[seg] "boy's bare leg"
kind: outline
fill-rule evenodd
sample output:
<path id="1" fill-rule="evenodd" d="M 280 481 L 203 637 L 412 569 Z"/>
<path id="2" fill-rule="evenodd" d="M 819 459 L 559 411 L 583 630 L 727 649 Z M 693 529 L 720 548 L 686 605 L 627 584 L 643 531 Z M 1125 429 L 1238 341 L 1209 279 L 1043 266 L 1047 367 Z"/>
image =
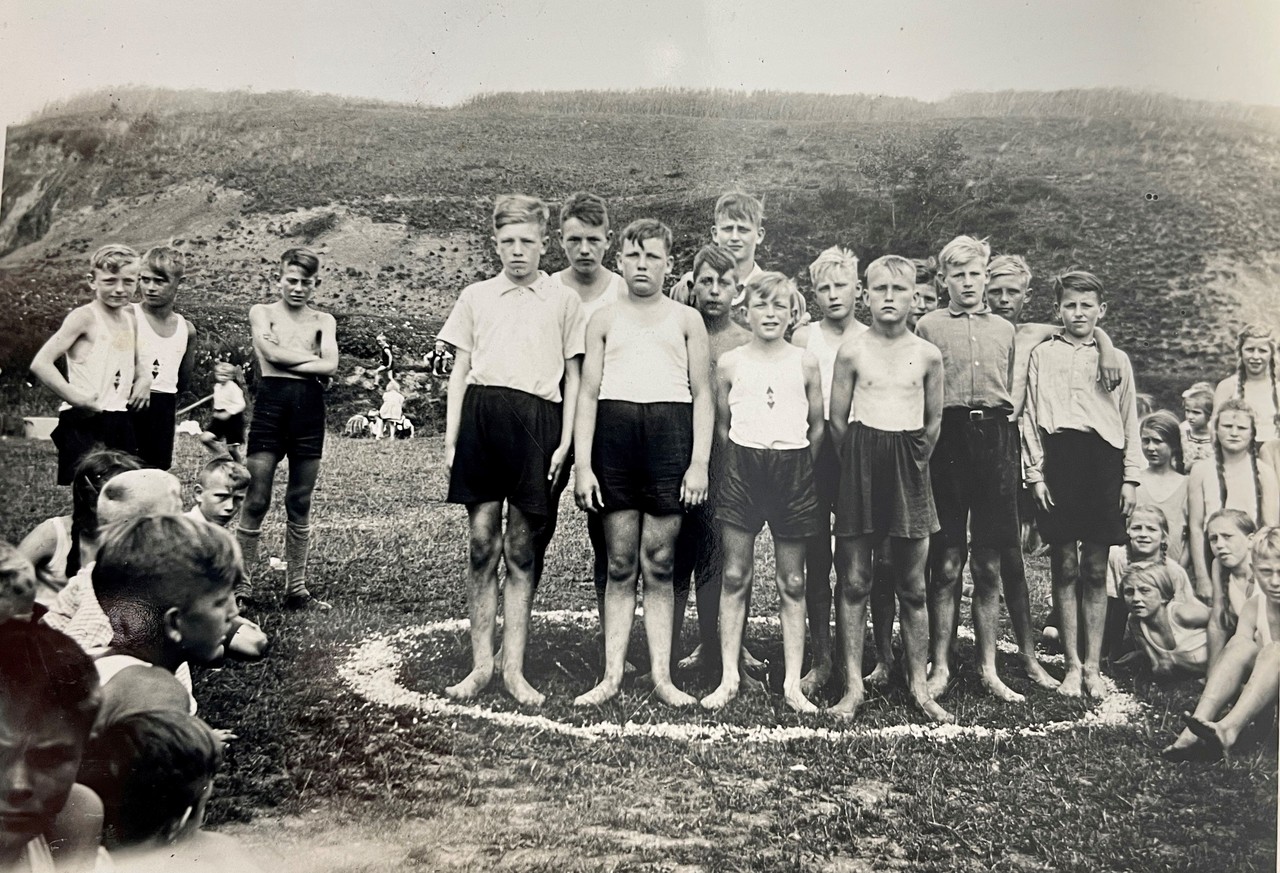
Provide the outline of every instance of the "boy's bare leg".
<path id="1" fill-rule="evenodd" d="M 466 700 L 473 698 L 488 685 L 494 671 L 494 646 L 498 591 L 497 580 L 497 564 L 502 552 L 501 513 L 502 505 L 500 501 L 468 505 L 470 536 L 468 578 L 468 605 L 473 663 L 472 671 L 460 682 L 445 689 L 446 694 L 453 699 Z"/>
<path id="2" fill-rule="evenodd" d="M 929 696 L 937 700 L 946 692 L 950 679 L 950 661 L 957 630 L 960 581 L 967 556 L 967 546 L 939 546 L 933 552 L 933 568 L 929 581 L 930 586 L 928 604 L 930 635 L 930 656 L 931 666 L 928 684 Z"/>
<path id="3" fill-rule="evenodd" d="M 829 680 L 832 668 L 831 633 L 832 590 L 830 580 L 832 561 L 832 544 L 829 532 L 825 532 L 821 535 L 805 540 L 805 602 L 811 646 L 812 662 L 809 672 L 800 680 L 800 692 L 803 697 L 809 697 L 818 692 Z M 779 574 L 779 585 L 783 579 Z"/>
<path id="4" fill-rule="evenodd" d="M 972 612 L 974 625 L 976 657 L 981 682 L 988 693 L 1005 702 L 1018 703 L 1025 701 L 1025 697 L 1007 687 L 999 677 L 996 665 L 996 640 L 999 634 L 1000 587 L 999 572 L 999 553 L 996 549 L 987 547 L 974 547 L 970 567 L 974 582 L 974 591 L 972 601 Z"/>
<path id="5" fill-rule="evenodd" d="M 1035 649 L 1037 636 L 1033 629 L 1023 557 L 1020 547 L 1012 547 L 1000 551 L 1000 575 L 1003 587 L 1005 602 L 1020 653 L 1020 658 L 1027 677 L 1040 687 L 1048 689 L 1057 688 L 1059 683 L 1044 668 L 1038 660 Z"/>
<path id="6" fill-rule="evenodd" d="M 1105 577 L 1109 546 L 1095 543 L 1082 542 L 1080 548 L 1079 575 L 1079 587 L 1083 633 L 1082 645 L 1083 655 L 1083 682 L 1084 692 L 1095 699 L 1102 699 L 1108 695 L 1100 673 L 1101 654 L 1106 620 L 1107 601 Z"/>
<path id="7" fill-rule="evenodd" d="M 641 530 L 641 565 L 645 588 L 645 615 L 644 622 L 650 657 L 650 674 L 657 699 L 670 706 L 687 706 L 695 703 L 697 699 L 675 687 L 671 677 L 671 663 L 674 620 L 674 599 L 673 576 L 675 543 L 680 529 L 682 518 L 679 514 L 656 516 L 646 514 L 643 518 Z"/>
<path id="8" fill-rule="evenodd" d="M 784 654 L 784 673 L 783 690 L 784 700 L 791 709 L 803 713 L 817 713 L 817 708 L 808 698 L 803 689 L 801 675 L 804 653 L 807 594 L 805 576 L 807 541 L 800 539 L 775 539 L 776 580 L 779 598 L 779 608 Z M 830 673 L 829 652 L 826 673 Z"/>
<path id="9" fill-rule="evenodd" d="M 900 607 L 900 622 L 908 688 L 915 705 L 931 720 L 940 723 L 954 723 L 955 717 L 936 702 L 928 693 L 927 666 L 929 635 L 926 596 L 925 570 L 929 549 L 929 538 L 915 539 L 892 537 L 886 539 L 881 547 L 891 551 L 894 585 Z"/>
<path id="10" fill-rule="evenodd" d="M 1050 551 L 1053 601 L 1059 624 L 1059 638 L 1063 649 L 1066 672 L 1057 692 L 1070 697 L 1081 697 L 1083 684 L 1083 670 L 1081 658 L 1079 619 L 1081 612 L 1078 599 L 1080 568 L 1076 543 L 1051 544 Z"/>
<path id="11" fill-rule="evenodd" d="M 855 537 L 837 537 L 835 558 L 837 577 L 836 604 L 836 620 L 842 642 L 842 650 L 845 675 L 845 695 L 829 711 L 842 717 L 852 718 L 864 700 L 865 694 L 862 675 L 862 652 L 865 635 L 867 605 L 872 583 L 873 565 L 872 550 L 878 539 L 874 534 Z"/>
<path id="12" fill-rule="evenodd" d="M 534 525 L 522 510 L 509 503 L 506 528 L 503 540 L 503 552 L 507 570 L 504 594 L 504 621 L 502 671 L 504 685 L 509 694 L 520 704 L 526 706 L 540 706 L 546 698 L 527 681 L 524 672 L 524 664 L 535 581 L 536 552 L 534 542 Z"/>
<path id="13" fill-rule="evenodd" d="M 1209 671 L 1204 690 L 1190 718 L 1203 723 L 1213 723 L 1227 704 L 1232 700 L 1247 682 L 1258 658 L 1259 650 L 1251 639 L 1237 639 L 1234 635 L 1224 648 L 1217 661 Z M 1184 729 L 1171 745 L 1162 750 L 1162 755 L 1175 759 L 1182 757 L 1184 752 L 1198 744 L 1199 738 L 1189 729 Z"/>
<path id="14" fill-rule="evenodd" d="M 719 609 L 720 620 L 719 627 L 722 679 L 717 689 L 700 701 L 704 708 L 715 710 L 722 708 L 737 696 L 741 685 L 740 658 L 748 606 L 748 596 L 753 570 L 755 536 L 744 529 L 724 523 L 721 527 L 721 539 L 724 550 L 724 568 Z"/>
<path id="15" fill-rule="evenodd" d="M 1265 710 L 1274 709 L 1280 688 L 1280 643 L 1272 643 L 1262 647 L 1253 663 L 1251 673 L 1235 704 L 1227 715 L 1217 722 L 1194 715 L 1186 716 L 1187 728 L 1199 738 L 1220 749 L 1224 756 L 1228 756 L 1243 729 Z"/>
<path id="16" fill-rule="evenodd" d="M 894 557 L 890 555 L 890 538 L 886 537 L 874 550 L 874 570 L 870 600 L 873 636 L 877 655 L 877 664 L 869 676 L 864 680 L 866 685 L 880 685 L 888 682 L 895 660 L 892 647 L 893 633 L 893 622 L 896 614 Z M 927 663 L 927 648 L 928 642 L 926 636 L 924 653 Z"/>
<path id="17" fill-rule="evenodd" d="M 641 515 L 637 510 L 618 510 L 604 516 L 604 532 L 608 557 L 608 578 L 603 599 L 603 613 L 605 664 L 604 675 L 596 687 L 574 699 L 574 706 L 598 705 L 616 696 L 620 689 L 625 673 L 626 655 L 634 619 L 639 566 Z"/>

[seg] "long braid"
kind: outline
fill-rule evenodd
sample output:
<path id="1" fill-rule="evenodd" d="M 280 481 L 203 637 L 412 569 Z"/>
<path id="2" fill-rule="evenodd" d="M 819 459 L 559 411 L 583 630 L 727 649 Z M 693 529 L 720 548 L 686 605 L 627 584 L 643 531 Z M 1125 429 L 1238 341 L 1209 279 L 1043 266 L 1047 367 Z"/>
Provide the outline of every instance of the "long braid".
<path id="1" fill-rule="evenodd" d="M 1273 420 L 1273 426 L 1275 427 L 1277 434 L 1280 434 L 1280 393 L 1278 393 L 1276 369 L 1276 345 L 1273 340 L 1271 344 L 1271 354 L 1269 360 L 1269 372 L 1274 413 Z"/>
<path id="2" fill-rule="evenodd" d="M 1252 469 L 1255 494 L 1256 522 L 1260 528 L 1263 524 L 1262 511 L 1263 506 L 1262 491 L 1259 468 L 1258 453 L 1258 449 L 1256 440 L 1250 442 L 1249 452 Z"/>
<path id="3" fill-rule="evenodd" d="M 1225 471 L 1224 454 L 1220 443 L 1215 440 L 1214 445 L 1217 477 L 1219 482 L 1220 502 L 1222 507 L 1226 509 L 1227 503 L 1227 487 L 1225 475 Z"/>

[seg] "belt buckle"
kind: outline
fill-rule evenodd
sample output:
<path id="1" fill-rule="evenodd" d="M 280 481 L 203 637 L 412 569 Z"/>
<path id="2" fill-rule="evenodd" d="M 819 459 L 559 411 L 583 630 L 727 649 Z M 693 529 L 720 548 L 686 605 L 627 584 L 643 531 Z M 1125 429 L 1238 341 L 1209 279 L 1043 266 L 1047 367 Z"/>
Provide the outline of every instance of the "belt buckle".
<path id="1" fill-rule="evenodd" d="M 982 409 L 970 409 L 968 412 L 968 417 L 971 422 L 984 420 L 986 416 L 986 410 Z"/>

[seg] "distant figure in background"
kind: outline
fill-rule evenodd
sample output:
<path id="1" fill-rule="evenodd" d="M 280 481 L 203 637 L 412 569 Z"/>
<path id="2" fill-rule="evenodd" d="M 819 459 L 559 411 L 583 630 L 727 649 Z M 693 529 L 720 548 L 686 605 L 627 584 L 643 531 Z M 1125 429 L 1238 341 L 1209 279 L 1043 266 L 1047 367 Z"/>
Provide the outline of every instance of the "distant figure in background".
<path id="1" fill-rule="evenodd" d="M 380 346 L 379 351 L 379 364 L 372 374 L 375 386 L 377 384 L 380 375 L 385 372 L 390 383 L 394 378 L 393 370 L 394 358 L 393 351 L 386 336 L 380 333 L 376 338 Z"/>
<path id="2" fill-rule="evenodd" d="M 94 300 L 73 310 L 36 354 L 30 365 L 31 372 L 63 401 L 52 438 L 58 450 L 57 484 L 70 486 L 76 465 L 85 454 L 100 445 L 136 454 L 138 448 L 128 409 L 130 397 L 149 393 L 151 382 L 149 364 L 137 367 L 137 330 L 131 300 L 138 284 L 141 266 L 136 251 L 119 243 L 100 246 L 92 257 L 87 283 L 95 295 Z M 67 377 L 58 370 L 57 360 L 65 355 Z"/>
<path id="3" fill-rule="evenodd" d="M 1214 395 L 1213 386 L 1207 382 L 1197 382 L 1182 394 L 1184 419 L 1180 426 L 1183 453 L 1184 469 L 1188 471 L 1199 461 L 1214 457 L 1214 444 L 1210 424 L 1214 409 Z"/>
<path id="4" fill-rule="evenodd" d="M 449 345 L 441 340 L 437 339 L 432 350 L 424 356 L 424 364 L 433 377 L 448 377 L 452 371 L 455 357 L 453 351 Z"/>
<path id="5" fill-rule="evenodd" d="M 195 329 L 188 320 L 174 311 L 174 302 L 185 271 L 185 263 L 180 252 L 164 246 L 150 249 L 143 255 L 139 283 L 142 301 L 133 305 L 137 329 L 138 362 L 141 367 L 147 368 L 152 378 L 149 392 L 134 391 L 129 403 L 131 419 L 138 447 L 138 455 L 145 465 L 168 471 L 172 463 L 177 395 L 190 383 L 195 347 Z"/>
<path id="6" fill-rule="evenodd" d="M 217 362 L 215 366 L 215 382 L 212 398 L 212 413 L 207 427 L 201 434 L 201 441 L 215 455 L 225 455 L 240 463 L 244 461 L 242 449 L 246 431 L 244 411 L 247 405 L 245 397 L 242 372 L 237 365 L 226 362 Z"/>
<path id="7" fill-rule="evenodd" d="M 403 405 L 405 398 L 399 389 L 399 384 L 394 378 L 390 378 L 382 395 L 382 404 L 378 412 L 374 433 L 375 439 L 381 439 L 385 432 L 388 437 L 394 437 L 396 429 L 404 419 Z"/>

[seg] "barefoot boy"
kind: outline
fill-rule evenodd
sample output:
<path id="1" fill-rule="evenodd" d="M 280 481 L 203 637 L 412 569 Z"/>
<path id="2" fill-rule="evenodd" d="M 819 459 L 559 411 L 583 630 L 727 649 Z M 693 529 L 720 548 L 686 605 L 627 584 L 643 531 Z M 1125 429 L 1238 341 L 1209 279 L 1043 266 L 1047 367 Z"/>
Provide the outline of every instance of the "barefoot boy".
<path id="1" fill-rule="evenodd" d="M 575 700 L 575 705 L 596 705 L 613 698 L 620 689 L 635 607 L 637 580 L 641 572 L 645 581 L 645 623 L 655 695 L 672 707 L 691 704 L 695 700 L 672 684 L 670 665 L 674 615 L 673 554 L 684 507 L 698 506 L 706 497 L 713 411 L 708 381 L 708 341 L 701 317 L 662 294 L 663 279 L 671 268 L 671 231 L 655 219 L 641 219 L 629 225 L 622 234 L 619 265 L 629 290 L 626 298 L 594 315 L 586 331 L 586 354 L 574 433 L 576 445 L 575 497 L 581 509 L 603 513 L 609 575 L 605 596 L 605 672 L 600 684 Z"/>
<path id="2" fill-rule="evenodd" d="M 801 689 L 801 672 L 804 650 L 804 566 L 806 542 L 826 526 L 818 504 L 813 464 L 823 436 L 822 381 L 815 355 L 786 341 L 786 331 L 805 305 L 794 284 L 781 273 L 762 273 L 747 283 L 744 300 L 753 341 L 725 354 L 717 368 L 717 442 L 723 446 L 725 465 L 716 511 L 724 548 L 724 571 L 720 613 L 722 679 L 718 688 L 700 702 L 706 709 L 720 709 L 737 696 L 740 684 L 739 657 L 747 614 L 747 598 L 753 575 L 756 537 L 766 522 L 773 536 L 784 652 L 783 694 L 788 707 L 801 713 L 818 711 Z"/>
<path id="3" fill-rule="evenodd" d="M 925 563 L 931 534 L 939 528 L 929 477 L 929 461 L 938 438 L 943 412 L 943 358 L 935 347 L 910 333 L 905 326 L 915 293 L 913 264 L 905 258 L 889 255 L 875 261 L 867 268 L 865 296 L 872 314 L 871 330 L 842 345 L 835 362 L 830 413 L 833 436 L 841 451 L 842 465 L 836 511 L 837 618 L 843 642 L 846 690 L 833 712 L 851 718 L 863 701 L 862 654 L 868 596 L 873 583 L 872 549 L 888 544 L 901 613 L 901 625 L 909 691 L 917 707 L 932 720 L 945 723 L 955 719 L 935 702 L 927 684 L 928 623 L 926 613 Z"/>
<path id="4" fill-rule="evenodd" d="M 445 692 L 456 700 L 472 699 L 488 685 L 494 672 L 499 559 L 506 560 L 502 683 L 520 705 L 539 706 L 545 698 L 524 677 L 524 662 L 536 569 L 535 534 L 555 510 L 550 487 L 569 454 L 582 351 L 581 301 L 576 293 L 537 269 L 547 244 L 548 207 L 539 199 L 515 194 L 497 197 L 493 215 L 494 243 L 503 268 L 501 274 L 463 289 L 439 337 L 457 350 L 448 388 L 445 457 L 450 477 L 447 501 L 466 505 L 469 523 L 468 603 L 473 664 L 472 672 Z M 504 531 L 503 504 L 508 508 Z"/>
<path id="5" fill-rule="evenodd" d="M 1018 431 L 1010 418 L 1015 408 L 1011 392 L 1015 346 L 1013 326 L 989 310 L 984 297 L 990 248 L 986 242 L 961 235 L 946 245 L 937 257 L 950 301 L 948 307 L 920 317 L 915 333 L 940 348 L 944 367 L 944 408 L 941 429 L 930 471 L 940 528 L 932 548 L 929 603 L 931 650 L 930 696 L 940 699 L 950 681 L 950 656 L 957 631 L 960 577 L 971 548 L 971 572 L 974 580 L 973 617 L 980 679 L 988 692 L 1005 701 L 1019 702 L 1024 698 L 1004 685 L 996 672 L 995 645 L 998 632 L 1000 550 L 1019 546 L 1020 530 L 1016 503 L 1020 472 Z"/>
<path id="6" fill-rule="evenodd" d="M 1050 545 L 1053 592 L 1067 668 L 1059 693 L 1079 697 L 1082 685 L 1088 695 L 1099 698 L 1106 694 L 1099 672 L 1106 604 L 1105 578 L 1109 547 L 1126 542 L 1125 517 L 1134 508 L 1138 473 L 1143 466 L 1131 365 L 1123 352 L 1115 351 L 1121 367 L 1121 380 L 1116 393 L 1110 393 L 1097 381 L 1098 347 L 1094 326 L 1106 311 L 1101 280 L 1085 271 L 1072 271 L 1054 278 L 1053 284 L 1063 328 L 1031 352 L 1027 381 L 1027 401 L 1021 427 L 1027 448 L 1026 477 L 1035 494 L 1040 535 Z"/>
<path id="7" fill-rule="evenodd" d="M 95 296 L 92 301 L 73 310 L 32 359 L 30 371 L 63 401 L 53 439 L 58 451 L 57 484 L 70 486 L 77 462 L 97 444 L 135 454 L 137 445 L 127 406 L 132 395 L 144 396 L 150 389 L 150 366 L 137 367 L 137 330 L 130 302 L 139 280 L 140 266 L 138 254 L 125 245 L 107 244 L 93 254 L 87 283 Z M 66 377 L 60 372 L 55 362 L 66 355 Z"/>
<path id="8" fill-rule="evenodd" d="M 138 359 L 142 367 L 148 368 L 152 379 L 149 393 L 134 392 L 129 404 L 139 457 L 145 465 L 168 470 L 172 464 L 177 394 L 189 384 L 195 351 L 195 330 L 188 320 L 174 311 L 174 302 L 185 271 L 185 264 L 181 252 L 162 246 L 148 250 L 143 256 L 138 284 L 143 300 L 133 305 L 137 331 Z"/>
<path id="9" fill-rule="evenodd" d="M 867 327 L 854 318 L 855 306 L 861 287 L 858 277 L 858 259 L 852 251 L 834 246 L 822 252 L 808 269 L 822 317 L 818 323 L 797 327 L 790 342 L 813 353 L 818 363 L 822 386 L 825 434 L 815 460 L 815 476 L 820 515 L 824 521 L 823 530 L 806 545 L 806 603 L 813 664 L 801 683 L 803 694 L 812 697 L 830 678 L 832 662 L 830 632 L 832 596 L 830 577 L 832 565 L 831 517 L 835 507 L 839 477 L 839 462 L 829 420 L 832 377 L 837 351 L 843 342 L 866 331 Z"/>
<path id="10" fill-rule="evenodd" d="M 280 301 L 252 306 L 249 314 L 252 342 L 261 374 L 254 403 L 246 463 L 252 477 L 237 534 L 247 573 L 257 564 L 262 521 L 269 507 L 276 467 L 285 456 L 289 459 L 285 504 L 287 516 L 285 558 L 287 563 L 285 608 L 329 610 L 329 604 L 314 597 L 307 587 L 311 500 L 320 469 L 325 430 L 324 379 L 334 374 L 339 363 L 334 316 L 314 309 L 309 304 L 321 281 L 319 255 L 306 248 L 293 248 L 282 254 L 279 282 Z M 251 598 L 248 573 L 236 597 L 240 600 Z"/>

